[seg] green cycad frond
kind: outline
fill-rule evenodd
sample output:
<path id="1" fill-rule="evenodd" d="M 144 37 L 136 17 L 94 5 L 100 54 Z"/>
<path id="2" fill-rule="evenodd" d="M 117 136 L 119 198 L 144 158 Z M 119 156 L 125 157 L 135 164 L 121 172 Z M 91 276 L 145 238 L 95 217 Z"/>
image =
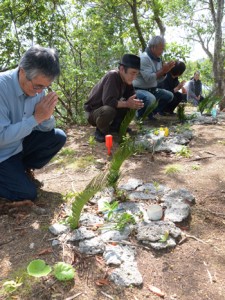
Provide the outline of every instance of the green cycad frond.
<path id="1" fill-rule="evenodd" d="M 142 117 L 141 118 L 142 121 L 146 119 L 150 113 L 154 112 L 153 111 L 158 105 L 159 100 L 155 100 L 157 101 L 153 103 L 147 107 Z"/>
<path id="2" fill-rule="evenodd" d="M 84 190 L 75 196 L 75 199 L 72 204 L 72 214 L 69 219 L 69 222 L 72 229 L 78 228 L 79 224 L 80 215 L 84 206 L 97 192 L 101 190 L 106 186 L 111 186 L 115 187 L 115 186 L 120 174 L 119 171 L 122 164 L 128 157 L 138 150 L 134 142 L 130 137 L 122 143 L 113 156 L 112 160 L 107 169 L 103 172 L 102 172 L 92 179 L 90 183 L 86 187 Z"/>
<path id="3" fill-rule="evenodd" d="M 203 113 L 205 109 L 207 112 L 211 112 L 211 111 L 214 105 L 219 103 L 221 99 L 213 94 L 215 94 L 214 90 L 213 92 L 212 92 L 203 100 L 199 103 L 198 108 L 201 113 Z"/>
<path id="4" fill-rule="evenodd" d="M 129 139 L 122 143 L 115 153 L 111 162 L 108 175 L 107 180 L 109 186 L 115 186 L 116 183 L 119 177 L 119 171 L 122 164 L 125 160 L 137 150 L 135 145 L 133 141 Z"/>
<path id="5" fill-rule="evenodd" d="M 102 172 L 95 177 L 91 181 L 82 192 L 81 192 L 75 196 L 75 199 L 72 204 L 72 214 L 69 219 L 69 222 L 72 229 L 74 229 L 78 228 L 81 212 L 85 204 L 100 190 L 106 185 L 107 179 L 107 171 L 103 172 Z"/>
<path id="6" fill-rule="evenodd" d="M 127 129 L 130 123 L 133 119 L 135 115 L 136 110 L 132 109 L 129 109 L 124 118 L 120 126 L 119 133 L 119 142 L 122 142 L 123 138 L 126 134 Z"/>

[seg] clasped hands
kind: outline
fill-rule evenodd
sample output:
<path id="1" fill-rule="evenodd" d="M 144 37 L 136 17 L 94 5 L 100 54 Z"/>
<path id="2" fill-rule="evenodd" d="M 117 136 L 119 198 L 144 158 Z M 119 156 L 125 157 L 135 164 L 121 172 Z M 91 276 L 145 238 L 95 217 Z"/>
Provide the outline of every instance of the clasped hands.
<path id="1" fill-rule="evenodd" d="M 132 95 L 134 96 L 129 97 L 127 101 L 126 100 L 127 104 L 127 107 L 131 109 L 136 109 L 136 110 L 140 109 L 144 107 L 144 104 L 142 100 L 138 99 L 136 99 L 136 95 Z"/>
<path id="2" fill-rule="evenodd" d="M 49 119 L 53 113 L 58 100 L 58 95 L 54 92 L 50 92 L 50 93 L 43 97 L 40 102 L 36 104 L 35 108 L 34 115 L 35 118 L 38 123 L 39 124 L 44 121 Z"/>

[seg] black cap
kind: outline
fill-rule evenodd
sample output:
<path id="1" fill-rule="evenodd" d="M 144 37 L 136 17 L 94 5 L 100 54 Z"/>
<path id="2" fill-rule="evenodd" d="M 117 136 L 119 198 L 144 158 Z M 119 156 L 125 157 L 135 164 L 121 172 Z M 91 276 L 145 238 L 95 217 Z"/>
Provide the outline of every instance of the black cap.
<path id="1" fill-rule="evenodd" d="M 137 56 L 132 54 L 124 54 L 120 63 L 119 64 L 129 68 L 137 69 L 140 70 L 140 57 Z"/>

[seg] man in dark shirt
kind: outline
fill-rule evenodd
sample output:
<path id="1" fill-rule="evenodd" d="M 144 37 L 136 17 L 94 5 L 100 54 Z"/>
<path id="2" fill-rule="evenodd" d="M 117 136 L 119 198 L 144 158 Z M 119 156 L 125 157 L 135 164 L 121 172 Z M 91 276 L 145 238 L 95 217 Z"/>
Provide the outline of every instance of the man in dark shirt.
<path id="1" fill-rule="evenodd" d="M 135 91 L 132 84 L 133 81 L 136 77 L 140 69 L 140 59 L 138 56 L 131 54 L 125 54 L 119 64 L 118 70 L 111 70 L 95 85 L 91 91 L 87 101 L 85 103 L 84 108 L 87 113 L 88 121 L 90 124 L 96 127 L 95 138 L 98 142 L 105 142 L 105 135 L 113 128 L 114 131 L 118 131 L 121 123 L 129 109 L 139 109 L 143 107 L 143 104 L 141 100 L 136 99 Z"/>
<path id="2" fill-rule="evenodd" d="M 164 112 L 171 114 L 171 115 L 174 114 L 174 110 L 178 105 L 178 104 L 184 100 L 183 94 L 179 92 L 180 88 L 181 90 L 185 83 L 185 81 L 179 82 L 178 77 L 182 75 L 186 68 L 186 66 L 183 62 L 179 61 L 176 61 L 175 65 L 170 71 L 167 75 L 165 79 L 159 86 L 159 87 L 172 92 L 174 96 L 172 101 L 166 105 Z"/>

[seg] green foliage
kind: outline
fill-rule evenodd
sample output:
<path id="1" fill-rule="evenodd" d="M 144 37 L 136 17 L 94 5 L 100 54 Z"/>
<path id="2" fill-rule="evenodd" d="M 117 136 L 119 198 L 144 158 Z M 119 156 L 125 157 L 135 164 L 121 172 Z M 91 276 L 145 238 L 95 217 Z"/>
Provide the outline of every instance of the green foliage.
<path id="1" fill-rule="evenodd" d="M 177 151 L 177 156 L 180 156 L 188 158 L 191 156 L 191 152 L 189 148 L 186 146 L 182 146 L 181 150 L 178 152 Z"/>
<path id="2" fill-rule="evenodd" d="M 147 107 L 141 119 L 143 121 L 148 117 L 150 113 L 152 113 L 154 109 L 158 106 L 158 100 L 156 100 L 156 101 Z"/>
<path id="3" fill-rule="evenodd" d="M 188 130 L 191 130 L 191 125 L 188 123 L 184 123 L 186 124 L 178 125 L 180 124 L 177 125 L 175 130 L 176 132 L 176 133 L 180 134 L 178 133 L 182 133 Z"/>
<path id="4" fill-rule="evenodd" d="M 74 279 L 75 273 L 75 271 L 73 267 L 69 264 L 63 262 L 59 262 L 54 266 L 54 270 L 53 272 L 55 277 L 60 281 L 66 281 Z"/>
<path id="5" fill-rule="evenodd" d="M 79 193 L 79 194 L 75 196 L 75 199 L 72 204 L 72 214 L 69 218 L 68 220 L 71 228 L 74 229 L 78 228 L 79 224 L 80 215 L 83 208 L 86 203 L 94 196 L 96 192 L 100 190 L 100 186 L 94 186 L 90 185 L 84 189 L 85 190 Z"/>
<path id="6" fill-rule="evenodd" d="M 166 243 L 169 238 L 169 231 L 166 231 L 159 241 L 159 242 L 164 243 Z"/>
<path id="7" fill-rule="evenodd" d="M 180 172 L 181 170 L 181 166 L 174 164 L 172 165 L 170 165 L 166 166 L 165 170 L 165 174 L 170 175 L 172 175 Z"/>
<path id="8" fill-rule="evenodd" d="M 90 136 L 88 140 L 89 146 L 91 147 L 91 151 L 93 154 L 93 150 L 96 145 L 96 141 L 94 136 Z"/>
<path id="9" fill-rule="evenodd" d="M 133 215 L 129 213 L 125 212 L 121 214 L 118 214 L 118 216 L 115 221 L 116 223 L 115 227 L 114 227 L 115 229 L 120 231 L 124 229 L 128 224 L 135 224 L 136 222 Z"/>
<path id="10" fill-rule="evenodd" d="M 123 138 L 124 137 L 126 136 L 126 132 L 128 127 L 130 123 L 133 119 L 135 115 L 136 111 L 137 110 L 131 109 L 129 109 L 124 118 L 120 126 L 119 133 L 119 141 L 122 142 Z"/>
<path id="11" fill-rule="evenodd" d="M 129 138 L 123 142 L 114 154 L 110 165 L 109 172 L 107 177 L 108 185 L 111 186 L 115 187 L 117 181 L 119 177 L 119 171 L 122 164 L 126 159 L 137 151 L 137 148 L 133 140 Z"/>
<path id="12" fill-rule="evenodd" d="M 23 283 L 22 284 L 21 279 L 17 279 L 16 281 L 14 280 L 9 280 L 4 282 L 2 286 L 3 288 L 2 292 L 8 294 L 14 293 Z"/>
<path id="13" fill-rule="evenodd" d="M 180 103 L 177 108 L 177 114 L 179 121 L 183 123 L 186 119 L 185 112 L 185 105 L 184 103 Z"/>
<path id="14" fill-rule="evenodd" d="M 194 170 L 199 170 L 200 168 L 200 166 L 198 165 L 193 165 L 192 168 Z"/>
<path id="15" fill-rule="evenodd" d="M 219 104 L 220 100 L 221 99 L 217 97 L 212 94 L 211 94 L 206 97 L 205 98 L 205 99 L 200 102 L 198 106 L 198 109 L 202 114 L 205 110 L 207 113 L 211 113 L 211 111 L 214 105 Z"/>
<path id="16" fill-rule="evenodd" d="M 38 260 L 32 260 L 34 261 L 30 262 L 27 268 L 27 271 L 30 276 L 38 277 L 47 276 L 52 270 L 50 266 L 46 265 L 45 261 L 40 259 L 36 259 Z"/>
<path id="17" fill-rule="evenodd" d="M 105 202 L 104 204 L 104 208 L 103 212 L 107 212 L 107 219 L 110 220 L 113 216 L 115 212 L 118 208 L 118 206 L 119 202 L 117 201 L 115 201 L 111 203 Z"/>

